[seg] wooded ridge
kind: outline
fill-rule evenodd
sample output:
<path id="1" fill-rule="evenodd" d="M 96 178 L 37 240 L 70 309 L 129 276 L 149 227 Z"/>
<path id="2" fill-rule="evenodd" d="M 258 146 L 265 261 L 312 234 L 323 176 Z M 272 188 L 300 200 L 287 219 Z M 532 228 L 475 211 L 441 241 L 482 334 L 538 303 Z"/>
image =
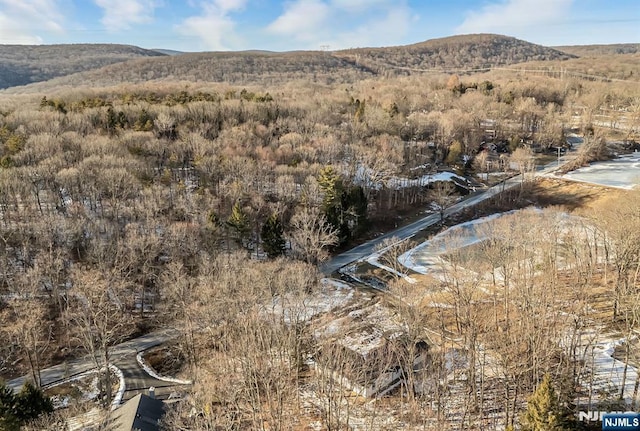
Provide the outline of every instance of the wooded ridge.
<path id="1" fill-rule="evenodd" d="M 126 61 L 135 58 L 164 56 L 162 53 L 128 45 L 106 44 L 71 44 L 67 45 L 0 45 L 0 89 L 48 80 L 57 77 L 93 69 L 97 69 L 110 64 Z"/>
<path id="2" fill-rule="evenodd" d="M 152 80 L 174 80 L 269 84 L 306 78 L 325 83 L 340 82 L 354 82 L 364 77 L 381 75 L 390 76 L 410 74 L 410 68 L 420 69 L 483 68 L 533 61 L 567 60 L 576 56 L 550 48 L 534 44 L 511 37 L 489 34 L 478 34 L 435 39 L 411 45 L 381 48 L 360 48 L 337 51 L 303 51 L 281 52 L 255 51 L 191 53 L 169 56 L 157 51 L 122 45 L 56 45 L 28 46 L 8 45 L 0 46 L 0 89 L 57 79 L 46 87 L 57 85 L 115 85 L 123 82 L 134 83 Z"/>

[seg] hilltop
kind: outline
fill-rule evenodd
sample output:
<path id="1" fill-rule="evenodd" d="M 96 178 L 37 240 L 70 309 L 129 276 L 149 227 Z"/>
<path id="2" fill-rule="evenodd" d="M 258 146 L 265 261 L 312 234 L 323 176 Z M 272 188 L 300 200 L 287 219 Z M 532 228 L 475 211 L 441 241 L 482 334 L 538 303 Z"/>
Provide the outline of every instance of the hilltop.
<path id="1" fill-rule="evenodd" d="M 49 80 L 53 78 L 99 68 L 110 64 L 127 61 L 136 58 L 165 56 L 160 52 L 148 50 L 134 46 L 111 44 L 71 44 L 67 45 L 0 45 L 0 89 Z"/>
<path id="2" fill-rule="evenodd" d="M 576 56 L 511 37 L 492 34 L 474 34 L 472 35 L 461 35 L 429 40 L 424 42 L 405 46 L 382 48 L 365 48 L 340 51 L 335 54 L 341 57 L 350 59 L 380 73 L 387 70 L 408 71 L 430 69 L 461 69 L 465 70 L 501 66 L 533 61 L 567 60 Z"/>
<path id="3" fill-rule="evenodd" d="M 0 69 L 0 78 L 10 83 L 3 87 L 45 80 L 58 76 L 52 81 L 27 89 L 27 91 L 49 90 L 59 86 L 105 86 L 152 81 L 186 81 L 227 82 L 237 84 L 272 84 L 300 79 L 329 83 L 336 82 L 354 82 L 360 79 L 382 75 L 386 76 L 407 75 L 414 70 L 439 70 L 462 69 L 467 70 L 500 66 L 532 61 L 567 60 L 575 56 L 554 49 L 534 44 L 511 37 L 489 34 L 457 36 L 431 40 L 411 45 L 381 48 L 358 48 L 332 52 L 314 51 L 273 52 L 261 51 L 186 53 L 180 55 L 166 56 L 157 51 L 149 51 L 131 47 L 125 53 L 110 51 L 103 47 L 103 56 L 96 56 L 90 45 L 84 45 L 84 52 L 70 44 L 68 53 L 63 46 L 51 47 L 61 52 L 57 55 L 48 54 L 50 68 L 58 72 L 40 76 L 34 73 L 19 74 L 10 81 Z M 36 59 L 25 54 L 21 58 L 14 47 L 14 61 L 22 64 L 26 73 L 37 64 Z M 67 59 L 71 57 L 75 59 L 75 68 L 65 62 L 56 65 L 55 59 Z M 47 51 L 45 46 L 37 48 Z"/>
<path id="4" fill-rule="evenodd" d="M 629 43 L 627 44 L 603 44 L 587 45 L 559 46 L 553 48 L 556 50 L 576 56 L 580 57 L 625 54 L 635 54 L 640 53 L 640 44 L 634 43 Z"/>

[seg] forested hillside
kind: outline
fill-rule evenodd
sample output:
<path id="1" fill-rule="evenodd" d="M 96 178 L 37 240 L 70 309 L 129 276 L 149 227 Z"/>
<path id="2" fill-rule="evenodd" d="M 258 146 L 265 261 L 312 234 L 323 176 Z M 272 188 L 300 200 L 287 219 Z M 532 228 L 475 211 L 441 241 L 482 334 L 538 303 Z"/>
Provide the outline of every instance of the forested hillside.
<path id="1" fill-rule="evenodd" d="M 44 81 L 57 77 L 97 68 L 114 63 L 126 61 L 134 58 L 163 56 L 158 52 L 147 50 L 133 46 L 109 44 L 75 44 L 73 45 L 0 45 L 0 89 Z"/>
<path id="2" fill-rule="evenodd" d="M 608 55 L 617 54 L 635 54 L 640 52 L 640 44 L 636 43 L 630 43 L 628 44 L 620 44 L 584 45 L 560 46 L 552 47 L 559 51 L 580 57 Z"/>
<path id="3" fill-rule="evenodd" d="M 64 61 L 58 65 L 52 57 L 50 68 L 56 72 L 30 76 L 28 68 L 42 67 L 22 58 L 23 71 L 14 66 L 4 72 L 0 71 L 0 77 L 5 76 L 5 87 L 12 84 L 40 81 L 63 75 L 63 77 L 18 91 L 43 91 L 64 86 L 103 86 L 154 81 L 222 82 L 244 85 L 256 84 L 267 85 L 302 80 L 326 84 L 339 83 L 353 83 L 364 78 L 376 76 L 400 76 L 423 71 L 459 69 L 468 70 L 508 65 L 529 61 L 565 60 L 574 56 L 551 49 L 506 36 L 492 35 L 469 35 L 432 40 L 413 45 L 383 48 L 363 48 L 332 52 L 304 51 L 280 53 L 261 51 L 189 53 L 173 56 L 154 57 L 154 52 L 140 50 L 127 53 L 132 57 L 152 57 L 123 62 L 123 54 L 115 52 L 102 56 L 84 54 L 71 48 L 69 53 L 58 57 Z M 18 62 L 18 51 L 14 51 L 12 62 Z M 103 68 L 99 68 L 102 64 L 115 63 Z M 86 72 L 69 75 L 82 70 Z M 65 61 L 69 56 L 74 61 Z M 21 73 L 18 80 L 16 73 Z"/>
<path id="4" fill-rule="evenodd" d="M 268 85 L 289 81 L 304 80 L 323 83 L 336 83 L 354 82 L 364 78 L 374 76 L 372 72 L 363 67 L 358 67 L 344 60 L 322 52 L 309 51 L 307 52 L 273 53 L 265 52 L 237 52 L 187 53 L 176 56 L 140 59 L 114 64 L 98 69 L 59 78 L 17 91 L 42 91 L 68 86 L 95 86 L 99 87 L 131 83 L 142 83 L 150 81 L 197 82 L 225 82 L 243 85 L 259 84 Z"/>
<path id="5" fill-rule="evenodd" d="M 399 50 L 387 70 L 378 69 L 378 51 L 267 53 L 206 53 L 131 60 L 29 86 L 27 94 L 0 92 L 0 377 L 8 381 L 23 374 L 47 395 L 56 396 L 58 410 L 30 429 L 60 429 L 87 411 L 108 417 L 112 404 L 149 389 L 127 374 L 145 359 L 160 373 L 178 377 L 155 389 L 177 401 L 167 404 L 166 429 L 343 430 L 358 424 L 369 430 L 545 429 L 556 416 L 536 413 L 537 403 L 527 401 L 532 393 L 557 416 L 564 429 L 579 429 L 573 419 L 579 408 L 616 406 L 636 396 L 640 378 L 634 369 L 639 310 L 640 195 L 635 191 L 557 186 L 561 179 L 538 180 L 535 164 L 559 164 L 573 137 L 581 144 L 567 165 L 574 168 L 638 148 L 640 89 L 635 81 L 606 82 L 556 74 L 496 70 L 478 74 L 444 73 L 382 77 L 415 53 L 417 67 L 449 55 L 457 65 L 458 39 Z M 398 258 L 415 245 L 389 237 L 360 264 L 365 270 L 323 275 L 318 268 L 333 255 L 424 216 L 436 221 L 410 240 L 429 239 L 452 224 L 533 206 L 482 226 L 476 242 L 457 234 L 443 240 L 433 275 L 404 267 Z M 491 64 L 557 53 L 509 39 L 481 36 L 464 56 L 485 56 Z M 621 389 L 599 379 L 594 366 L 605 343 L 626 365 Z M 159 331 L 176 333 L 151 352 L 133 345 L 114 355 L 117 344 Z M 445 211 L 467 194 L 475 197 L 495 183 L 493 198 L 452 215 Z M 16 429 L 34 417 L 2 408 L 0 420 Z M 42 369 L 55 364 L 75 379 L 44 383 Z M 83 356 L 96 373 L 76 376 L 70 369 Z M 126 377 L 112 370 L 124 362 Z"/>
<path id="6" fill-rule="evenodd" d="M 337 56 L 350 59 L 358 64 L 366 66 L 379 73 L 390 73 L 395 74 L 423 69 L 436 69 L 440 70 L 457 69 L 467 70 L 488 68 L 538 60 L 566 60 L 575 56 L 554 49 L 534 44 L 510 37 L 491 34 L 479 34 L 448 37 L 400 47 L 378 48 L 363 48 L 336 52 Z"/>

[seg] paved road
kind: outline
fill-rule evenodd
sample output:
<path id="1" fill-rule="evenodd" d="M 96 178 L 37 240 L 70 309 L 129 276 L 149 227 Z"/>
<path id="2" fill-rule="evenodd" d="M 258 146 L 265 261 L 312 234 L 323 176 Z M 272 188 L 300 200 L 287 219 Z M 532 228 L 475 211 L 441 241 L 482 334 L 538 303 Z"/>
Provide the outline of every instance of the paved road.
<path id="1" fill-rule="evenodd" d="M 125 382 L 125 390 L 122 399 L 123 403 L 132 398 L 139 393 L 149 394 L 149 388 L 153 386 L 155 389 L 155 397 L 159 399 L 167 399 L 175 391 L 176 387 L 181 385 L 175 383 L 157 379 L 147 374 L 139 365 L 136 359 L 135 351 L 132 355 L 123 356 L 113 363 L 123 374 Z"/>
<path id="2" fill-rule="evenodd" d="M 150 386 L 155 386 L 161 388 L 158 392 L 160 396 L 168 385 L 177 386 L 177 385 L 152 378 L 136 363 L 136 353 L 164 343 L 180 336 L 180 331 L 176 329 L 167 329 L 148 334 L 128 341 L 112 347 L 111 352 L 111 362 L 124 372 L 126 390 L 123 399 L 126 400 L 137 394 L 142 389 L 146 389 Z M 89 355 L 41 370 L 41 380 L 43 386 L 51 385 L 70 377 L 96 368 L 93 358 Z M 16 393 L 30 376 L 23 376 L 6 382 Z"/>
<path id="3" fill-rule="evenodd" d="M 403 240 L 412 237 L 416 233 L 440 222 L 440 213 L 434 213 L 410 224 L 386 233 L 372 240 L 366 242 L 334 257 L 322 265 L 320 269 L 324 274 L 329 275 L 343 267 L 366 257 L 372 254 L 377 246 L 382 243 L 385 239 L 393 237 Z M 504 190 L 508 190 L 519 185 L 521 177 L 519 175 L 508 180 L 504 183 L 492 187 L 482 192 L 477 192 L 449 207 L 444 212 L 444 216 L 447 217 L 469 207 L 498 194 Z"/>
<path id="4" fill-rule="evenodd" d="M 373 253 L 378 245 L 382 243 L 385 239 L 393 237 L 403 240 L 411 237 L 418 232 L 440 222 L 440 214 L 436 213 L 425 217 L 408 225 L 386 233 L 374 239 L 364 243 L 338 255 L 323 264 L 320 268 L 323 273 L 328 276 L 343 267 L 366 257 Z M 446 209 L 444 214 L 446 218 L 465 209 L 475 205 L 496 195 L 506 190 L 512 189 L 520 185 L 522 180 L 522 175 L 517 175 L 483 191 L 474 193 Z M 538 168 L 533 175 L 541 175 L 548 174 L 557 169 L 558 166 L 566 162 L 568 156 L 564 156 L 557 160 Z M 571 138 L 574 145 L 582 142 L 580 138 Z"/>
<path id="5" fill-rule="evenodd" d="M 145 391 L 151 386 L 155 386 L 157 396 L 161 398 L 166 397 L 172 392 L 172 388 L 179 385 L 158 380 L 150 376 L 139 367 L 135 358 L 137 353 L 179 337 L 181 332 L 176 329 L 167 329 L 142 336 L 114 346 L 111 350 L 112 363 L 123 371 L 126 389 L 123 400 L 127 400 L 140 392 Z M 387 233 L 336 256 L 321 266 L 321 270 L 328 275 L 349 264 L 364 258 L 374 252 L 376 246 L 386 239 L 394 236 L 400 239 L 408 238 L 440 221 L 440 214 L 435 213 L 408 225 Z M 79 358 L 41 370 L 41 381 L 43 386 L 51 385 L 70 377 L 96 368 L 92 356 Z M 519 175 L 505 181 L 482 192 L 477 192 L 458 202 L 445 210 L 445 218 L 489 198 L 501 192 L 518 186 L 523 178 Z M 548 174 L 559 166 L 567 156 L 536 170 L 536 174 Z M 16 393 L 30 376 L 23 376 L 6 382 Z M 580 143 L 581 139 L 577 138 L 573 144 Z"/>

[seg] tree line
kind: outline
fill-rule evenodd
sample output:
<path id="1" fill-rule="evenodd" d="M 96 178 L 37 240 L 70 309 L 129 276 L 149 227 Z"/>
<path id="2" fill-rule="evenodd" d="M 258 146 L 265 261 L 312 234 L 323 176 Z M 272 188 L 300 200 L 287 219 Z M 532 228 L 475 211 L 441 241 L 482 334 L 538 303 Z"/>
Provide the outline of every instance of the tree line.
<path id="1" fill-rule="evenodd" d="M 396 218 L 395 212 L 438 199 L 443 206 L 451 192 L 434 186 L 435 194 L 422 186 L 394 187 L 394 179 L 448 169 L 471 175 L 485 134 L 481 122 L 494 119 L 496 139 L 508 141 L 514 152 L 525 137 L 556 144 L 575 103 L 584 103 L 592 121 L 605 102 L 631 108 L 628 92 L 604 92 L 599 83 L 549 84 L 546 89 L 537 88 L 535 78 L 528 84 L 497 81 L 484 91 L 456 91 L 446 86 L 450 77 L 369 81 L 358 86 L 253 88 L 220 87 L 195 89 L 174 88 L 99 90 L 3 100 L 0 109 L 0 305 L 3 337 L 0 371 L 9 376 L 17 363 L 39 386 L 39 372 L 45 365 L 85 353 L 93 354 L 96 364 L 110 363 L 109 347 L 151 328 L 178 325 L 187 334 L 182 341 L 192 376 L 220 389 L 198 394 L 206 420 L 255 428 L 266 421 L 287 428 L 287 409 L 302 405 L 291 387 L 302 388 L 307 384 L 303 359 L 318 347 L 302 318 L 308 297 L 317 290 L 319 275 L 313 267 L 337 248 Z M 497 294 L 493 326 L 501 343 L 491 348 L 510 347 L 528 352 L 524 376 L 505 351 L 502 407 L 512 421 L 521 401 L 553 366 L 556 334 L 539 333 L 522 346 L 517 339 L 527 329 L 537 329 L 536 316 L 555 299 L 542 298 L 539 309 Z M 479 341 L 488 328 L 480 327 L 473 282 L 460 270 L 446 287 L 453 303 L 455 330 L 465 336 L 462 346 L 471 363 L 477 362 Z M 323 418 L 328 423 L 344 423 L 345 408 L 352 406 L 326 376 L 313 383 L 324 395 Z M 626 293 L 633 288 L 634 262 L 615 262 L 615 318 L 628 318 Z M 493 288 L 506 296 L 516 279 L 520 289 L 537 284 L 537 268 L 518 268 L 516 258 Z M 287 296 L 293 296 L 298 325 L 281 315 L 265 324 L 264 308 Z M 465 370 L 471 406 L 482 404 L 475 368 Z M 533 297 L 554 291 L 555 281 L 524 292 Z M 516 236 L 508 248 L 499 243 L 491 252 L 501 256 L 515 249 Z M 579 249 L 581 271 L 595 271 Z M 449 389 L 433 381 L 436 397 L 444 397 Z M 436 398 L 438 417 L 447 418 L 442 398 Z M 238 391 L 225 396 L 221 390 L 237 384 Z M 412 310 L 406 319 L 420 320 L 422 314 Z M 104 373 L 104 387 L 110 387 L 110 373 Z M 614 263 L 618 252 L 607 256 Z"/>

